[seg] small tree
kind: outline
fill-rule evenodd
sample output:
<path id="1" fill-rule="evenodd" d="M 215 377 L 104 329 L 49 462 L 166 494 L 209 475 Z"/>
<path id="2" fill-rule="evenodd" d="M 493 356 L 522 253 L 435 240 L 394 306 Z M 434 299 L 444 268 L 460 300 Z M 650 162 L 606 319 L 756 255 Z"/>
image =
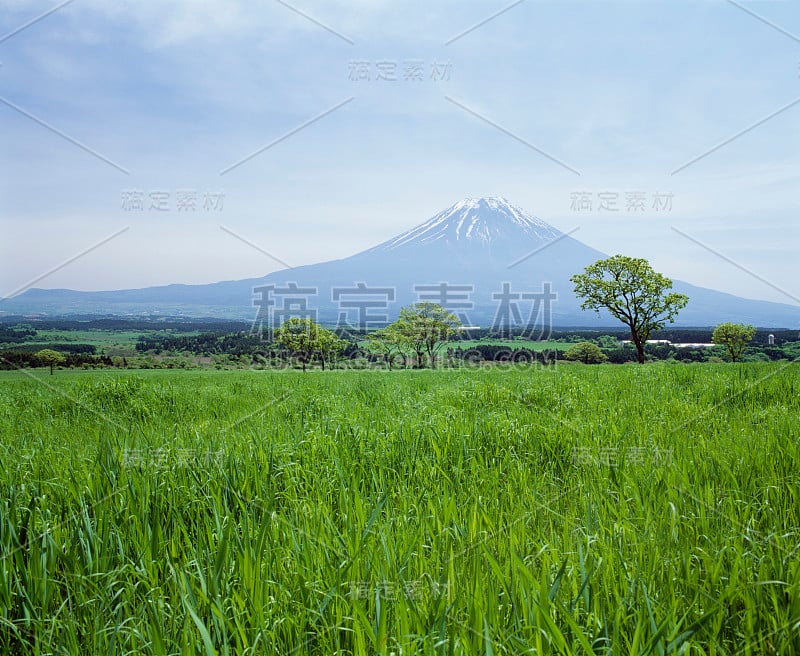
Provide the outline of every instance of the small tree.
<path id="1" fill-rule="evenodd" d="M 575 284 L 575 294 L 585 299 L 580 308 L 594 310 L 599 314 L 601 309 L 605 309 L 613 316 L 629 327 L 639 363 L 645 363 L 644 345 L 653 332 L 663 327 L 665 323 L 674 321 L 678 313 L 688 302 L 688 296 L 672 292 L 672 280 L 654 271 L 646 259 L 616 255 L 607 259 L 598 261 L 586 268 L 584 273 L 573 275 L 570 280 Z"/>
<path id="2" fill-rule="evenodd" d="M 413 353 L 415 357 L 415 368 L 422 368 L 424 365 L 425 343 L 423 331 L 418 326 L 418 321 L 413 316 L 403 316 L 403 310 L 401 310 L 401 317 L 395 322 L 389 326 L 390 332 L 386 335 L 393 339 L 398 350 L 403 351 L 409 351 Z"/>
<path id="3" fill-rule="evenodd" d="M 723 345 L 727 350 L 732 362 L 736 362 L 742 355 L 747 345 L 754 337 L 756 333 L 756 329 L 751 325 L 728 323 L 724 323 L 717 326 L 712 335 L 712 341 L 716 344 Z"/>
<path id="4" fill-rule="evenodd" d="M 291 317 L 275 330 L 274 338 L 276 343 L 282 348 L 288 351 L 301 362 L 303 371 L 306 371 L 306 365 L 315 354 L 320 358 L 324 370 L 325 364 L 325 358 L 339 352 L 344 346 L 344 342 L 337 337 L 333 332 L 325 329 L 309 318 Z"/>
<path id="5" fill-rule="evenodd" d="M 391 325 L 377 330 L 367 335 L 370 350 L 383 356 L 384 361 L 390 371 L 391 370 L 395 360 L 403 352 L 403 348 L 405 341 Z"/>
<path id="6" fill-rule="evenodd" d="M 318 332 L 316 350 L 319 355 L 319 357 L 324 371 L 326 359 L 332 359 L 344 349 L 347 342 L 341 339 L 332 331 L 319 327 Z"/>
<path id="7" fill-rule="evenodd" d="M 440 305 L 430 302 L 421 302 L 401 309 L 398 320 L 392 324 L 390 333 L 401 347 L 406 345 L 412 349 L 417 356 L 417 366 L 421 366 L 426 353 L 431 367 L 435 367 L 437 353 L 443 345 L 457 330 L 461 323 L 457 316 L 449 312 Z"/>
<path id="8" fill-rule="evenodd" d="M 43 349 L 34 354 L 36 359 L 50 368 L 50 374 L 53 375 L 54 367 L 66 361 L 65 356 L 61 353 L 51 349 Z"/>
<path id="9" fill-rule="evenodd" d="M 596 364 L 604 362 L 608 360 L 606 354 L 595 344 L 591 342 L 581 342 L 570 347 L 564 354 L 564 359 L 575 361 L 579 361 L 585 364 Z"/>

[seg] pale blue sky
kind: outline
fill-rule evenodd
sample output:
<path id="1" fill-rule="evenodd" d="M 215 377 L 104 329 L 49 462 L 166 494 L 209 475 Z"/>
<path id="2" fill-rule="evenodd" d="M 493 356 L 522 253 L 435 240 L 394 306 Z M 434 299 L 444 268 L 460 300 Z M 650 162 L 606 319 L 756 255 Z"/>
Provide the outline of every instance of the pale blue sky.
<path id="1" fill-rule="evenodd" d="M 753 298 L 790 302 L 800 295 L 796 264 L 800 242 L 800 101 L 800 57 L 800 4 L 793 1 L 524 1 L 447 45 L 447 41 L 508 6 L 508 2 L 419 2 L 290 0 L 291 6 L 333 30 L 329 31 L 276 0 L 139 2 L 76 0 L 0 42 L 0 297 L 129 225 L 129 230 L 42 280 L 35 286 L 104 289 L 255 277 L 281 266 L 220 229 L 221 224 L 293 266 L 347 256 L 402 232 L 466 196 L 500 195 L 550 223 L 599 250 L 645 257 L 671 277 Z M 60 3 L 6 0 L 0 20 L 0 39 Z M 627 193 L 673 193 L 673 211 L 626 212 Z M 337 105 L 337 109 L 224 174 L 220 172 Z M 773 117 L 674 175 L 673 171 L 774 113 Z M 618 194 L 619 212 L 597 212 L 598 194 Z M 673 226 L 757 275 L 750 275 L 672 230 Z M 573 211 L 571 195 L 588 191 L 593 211 Z M 197 210 L 177 211 L 178 192 L 195 193 Z M 130 190 L 144 193 L 144 211 L 126 210 Z M 166 212 L 150 209 L 152 192 L 169 193 Z M 369 72 L 370 80 L 351 80 L 356 61 Z M 424 79 L 404 80 L 416 60 Z M 375 79 L 381 66 L 396 81 Z M 557 163 L 498 128 L 553 156 Z M 205 197 L 223 192 L 222 205 Z"/>

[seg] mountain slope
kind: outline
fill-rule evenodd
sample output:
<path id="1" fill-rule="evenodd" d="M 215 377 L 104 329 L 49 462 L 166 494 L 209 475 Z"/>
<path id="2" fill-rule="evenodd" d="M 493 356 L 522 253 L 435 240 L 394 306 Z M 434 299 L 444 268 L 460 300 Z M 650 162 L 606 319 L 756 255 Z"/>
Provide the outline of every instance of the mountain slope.
<path id="1" fill-rule="evenodd" d="M 318 320 L 331 323 L 343 319 L 356 326 L 364 316 L 394 318 L 401 307 L 419 300 L 442 301 L 441 293 L 449 294 L 463 320 L 473 324 L 492 325 L 500 311 L 523 325 L 536 302 L 514 294 L 542 292 L 547 282 L 558 297 L 552 304 L 552 323 L 556 326 L 615 325 L 613 318 L 581 311 L 568 277 L 606 255 L 584 244 L 501 198 L 464 199 L 421 224 L 370 249 L 342 259 L 275 272 L 260 278 L 203 285 L 172 285 L 133 290 L 85 292 L 34 289 L 0 303 L 0 311 L 7 313 L 88 314 L 160 313 L 168 315 L 207 316 L 254 319 L 263 294 L 253 292 L 254 288 L 271 285 L 287 290 L 291 285 L 316 293 L 269 294 L 270 310 L 304 306 L 316 309 Z M 704 326 L 726 321 L 746 322 L 765 327 L 799 327 L 800 307 L 745 299 L 676 281 L 675 289 L 690 296 L 690 304 L 681 312 L 677 325 Z M 376 295 L 367 293 L 373 288 L 393 289 Z M 374 304 L 382 299 L 389 304 L 385 310 Z M 348 288 L 347 294 L 335 289 Z"/>

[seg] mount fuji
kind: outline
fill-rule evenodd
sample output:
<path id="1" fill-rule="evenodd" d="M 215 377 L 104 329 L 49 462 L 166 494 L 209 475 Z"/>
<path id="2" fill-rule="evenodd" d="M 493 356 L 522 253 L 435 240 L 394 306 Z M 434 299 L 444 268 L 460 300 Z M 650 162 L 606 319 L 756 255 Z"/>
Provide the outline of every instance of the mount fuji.
<path id="1" fill-rule="evenodd" d="M 404 233 L 348 258 L 276 271 L 260 278 L 201 285 L 176 285 L 104 292 L 33 289 L 0 303 L 1 314 L 35 313 L 48 315 L 147 314 L 254 319 L 260 303 L 270 304 L 270 311 L 316 309 L 318 321 L 329 324 L 344 321 L 357 326 L 359 310 L 375 326 L 383 316 L 392 321 L 403 306 L 422 300 L 441 302 L 444 293 L 464 322 L 489 327 L 495 321 L 503 293 L 520 307 L 517 312 L 524 324 L 533 302 L 530 295 L 549 290 L 558 297 L 551 304 L 553 326 L 612 326 L 617 324 L 610 316 L 580 311 L 580 302 L 574 295 L 569 277 L 607 255 L 586 245 L 499 197 L 464 199 Z M 675 280 L 674 289 L 689 296 L 690 303 L 680 314 L 676 325 L 700 327 L 727 321 L 751 323 L 757 326 L 795 328 L 800 324 L 800 307 L 742 298 Z"/>

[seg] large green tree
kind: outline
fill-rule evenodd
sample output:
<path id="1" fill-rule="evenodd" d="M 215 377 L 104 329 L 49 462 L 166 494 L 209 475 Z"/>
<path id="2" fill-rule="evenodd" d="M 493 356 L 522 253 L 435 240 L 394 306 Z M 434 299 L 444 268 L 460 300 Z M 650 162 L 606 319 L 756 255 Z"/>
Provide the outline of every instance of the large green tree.
<path id="1" fill-rule="evenodd" d="M 46 366 L 49 366 L 51 375 L 53 375 L 54 369 L 55 366 L 66 361 L 66 357 L 60 352 L 50 349 L 43 349 L 35 353 L 35 356 L 37 360 Z"/>
<path id="2" fill-rule="evenodd" d="M 722 345 L 727 349 L 732 361 L 735 362 L 741 357 L 748 343 L 752 340 L 756 333 L 756 329 L 751 325 L 728 323 L 722 323 L 715 328 L 712 337 L 712 341 L 716 344 Z"/>
<path id="3" fill-rule="evenodd" d="M 431 368 L 435 368 L 437 353 L 448 339 L 456 333 L 461 324 L 457 316 L 449 312 L 443 306 L 430 302 L 421 302 L 401 309 L 398 320 L 391 324 L 389 333 L 401 348 L 408 347 L 414 352 L 417 358 L 417 366 L 421 367 L 426 353 Z"/>
<path id="4" fill-rule="evenodd" d="M 320 326 L 310 318 L 292 317 L 285 321 L 279 328 L 275 330 L 274 339 L 279 346 L 288 351 L 301 362 L 303 371 L 305 371 L 307 363 L 316 355 L 325 369 L 325 361 L 344 347 L 344 342 L 337 337 L 335 333 Z"/>
<path id="5" fill-rule="evenodd" d="M 655 272 L 646 259 L 615 255 L 609 258 L 598 261 L 586 268 L 583 273 L 572 275 L 571 280 L 575 285 L 575 294 L 584 299 L 581 308 L 595 310 L 598 314 L 604 309 L 630 328 L 633 343 L 636 347 L 639 364 L 645 362 L 644 345 L 652 333 L 675 320 L 678 313 L 688 302 L 688 297 L 671 291 L 673 282 L 662 274 Z"/>

